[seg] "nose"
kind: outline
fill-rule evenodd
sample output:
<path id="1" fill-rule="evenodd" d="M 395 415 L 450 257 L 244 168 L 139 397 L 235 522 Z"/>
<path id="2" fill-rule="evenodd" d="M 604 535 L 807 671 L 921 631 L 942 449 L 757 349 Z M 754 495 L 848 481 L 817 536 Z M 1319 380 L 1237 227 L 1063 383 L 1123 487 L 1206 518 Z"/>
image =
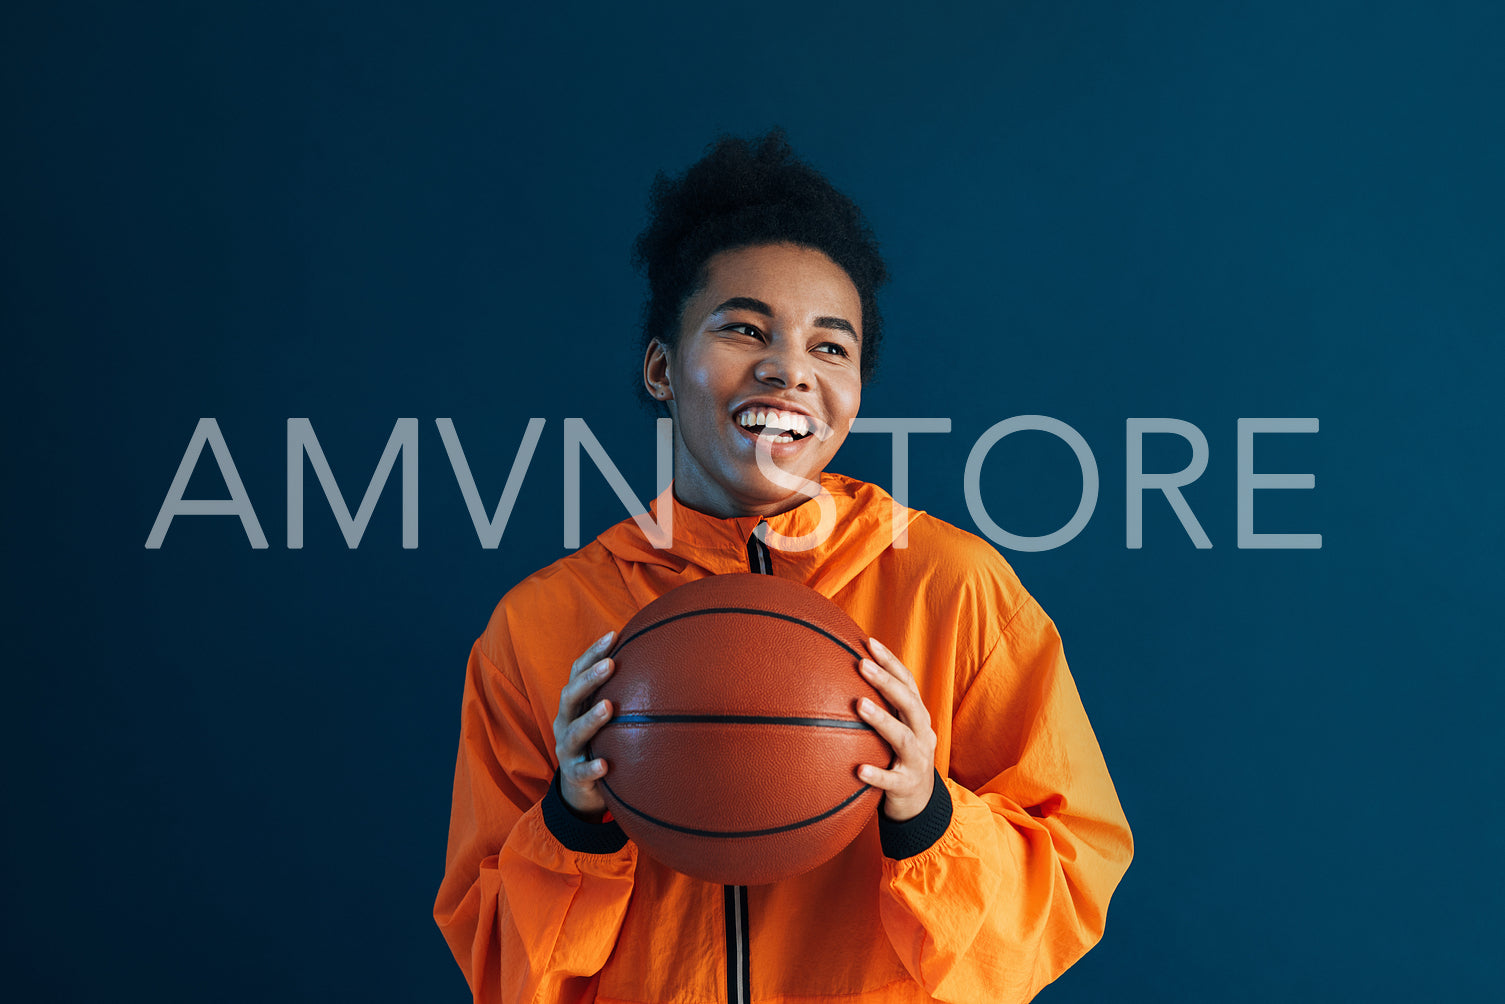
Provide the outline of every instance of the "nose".
<path id="1" fill-rule="evenodd" d="M 784 389 L 809 389 L 812 373 L 809 359 L 803 348 L 790 339 L 775 339 L 755 368 L 755 377 L 759 382 Z"/>

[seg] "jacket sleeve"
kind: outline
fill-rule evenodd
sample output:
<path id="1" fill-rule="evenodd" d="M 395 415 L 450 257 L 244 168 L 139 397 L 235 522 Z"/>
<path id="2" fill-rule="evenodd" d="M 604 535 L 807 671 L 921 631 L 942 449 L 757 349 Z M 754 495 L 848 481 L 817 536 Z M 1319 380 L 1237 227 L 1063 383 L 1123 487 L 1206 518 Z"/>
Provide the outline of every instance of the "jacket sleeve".
<path id="1" fill-rule="evenodd" d="M 594 999 L 600 971 L 614 947 L 633 887 L 636 850 L 615 823 L 591 824 L 570 815 L 555 787 L 552 731 L 545 737 L 515 672 L 505 672 L 487 653 L 504 662 L 514 657 L 496 617 L 488 631 L 472 648 L 465 681 L 445 873 L 433 913 L 478 1002 L 586 1002 Z"/>
<path id="2" fill-rule="evenodd" d="M 957 703 L 952 726 L 948 775 L 929 806 L 907 831 L 884 833 L 885 854 L 878 906 L 887 935 L 911 975 L 939 1001 L 1025 1002 L 1082 956 L 1102 937 L 1108 901 L 1132 858 L 1132 836 L 1063 655 L 1056 627 L 1027 593 Z"/>

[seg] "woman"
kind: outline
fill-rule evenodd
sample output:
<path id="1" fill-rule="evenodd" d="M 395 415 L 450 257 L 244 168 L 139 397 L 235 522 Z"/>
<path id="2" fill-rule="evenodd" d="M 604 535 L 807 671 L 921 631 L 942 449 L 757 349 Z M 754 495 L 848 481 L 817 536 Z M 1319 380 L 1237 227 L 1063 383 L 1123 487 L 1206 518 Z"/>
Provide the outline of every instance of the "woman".
<path id="1" fill-rule="evenodd" d="M 636 248 L 650 280 L 642 386 L 674 419 L 674 483 L 654 504 L 654 516 L 672 506 L 672 545 L 660 549 L 629 519 L 509 591 L 472 649 L 465 687 L 446 873 L 434 914 L 479 1001 L 1027 1001 L 1101 938 L 1108 899 L 1133 854 L 1130 834 L 1050 621 L 990 544 L 922 513 L 897 507 L 880 488 L 824 471 L 853 424 L 880 339 L 875 293 L 886 272 L 860 212 L 773 133 L 753 143 L 724 139 L 679 179 L 657 179 L 650 221 Z M 864 765 L 860 779 L 885 791 L 875 822 L 845 851 L 814 871 L 768 886 L 723 888 L 677 874 L 640 852 L 605 814 L 599 783 L 611 767 L 585 750 L 613 709 L 587 698 L 610 674 L 612 632 L 670 588 L 707 575 L 754 570 L 796 579 L 828 596 L 875 636 L 860 670 L 897 711 L 859 710 L 895 752 L 892 766 Z"/>

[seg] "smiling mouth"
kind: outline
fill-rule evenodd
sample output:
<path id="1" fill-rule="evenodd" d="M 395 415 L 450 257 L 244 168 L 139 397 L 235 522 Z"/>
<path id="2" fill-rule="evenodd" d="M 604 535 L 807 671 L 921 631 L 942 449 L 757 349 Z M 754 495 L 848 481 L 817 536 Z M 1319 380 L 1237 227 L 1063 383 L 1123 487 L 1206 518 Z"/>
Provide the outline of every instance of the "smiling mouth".
<path id="1" fill-rule="evenodd" d="M 824 425 L 812 417 L 796 413 L 765 408 L 753 407 L 743 411 L 734 418 L 740 427 L 761 438 L 766 437 L 776 443 L 792 443 L 812 437 L 823 441 Z"/>

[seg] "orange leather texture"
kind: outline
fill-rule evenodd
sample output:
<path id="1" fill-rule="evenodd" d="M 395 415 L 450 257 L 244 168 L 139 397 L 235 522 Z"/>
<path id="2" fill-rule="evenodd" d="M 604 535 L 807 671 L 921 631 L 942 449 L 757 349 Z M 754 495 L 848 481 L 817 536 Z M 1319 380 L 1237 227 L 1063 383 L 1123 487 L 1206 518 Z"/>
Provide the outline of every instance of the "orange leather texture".
<path id="1" fill-rule="evenodd" d="M 590 752 L 610 764 L 605 799 L 615 818 L 643 852 L 678 870 L 716 883 L 749 885 L 788 878 L 826 861 L 855 838 L 875 810 L 882 792 L 857 779 L 860 764 L 888 766 L 892 755 L 883 739 L 857 716 L 857 699 L 884 700 L 857 670 L 868 636 L 844 611 L 812 589 L 776 575 L 732 573 L 691 581 L 644 608 L 621 631 L 611 653 L 617 664 L 612 677 L 589 699 L 610 698 L 616 715 L 592 740 Z M 807 722 L 638 722 L 634 716 L 651 715 L 795 717 Z M 855 728 L 813 724 L 809 720 L 844 723 Z"/>
<path id="2" fill-rule="evenodd" d="M 1132 837 L 1053 625 L 991 544 L 923 513 L 896 506 L 878 487 L 829 473 L 821 477 L 838 517 L 826 540 L 807 551 L 773 551 L 773 573 L 805 584 L 827 596 L 886 645 L 913 671 L 937 734 L 936 762 L 953 802 L 950 825 L 934 846 L 902 861 L 883 857 L 875 817 L 849 847 L 812 872 L 749 890 L 751 996 L 754 1001 L 1027 1001 L 1100 940 L 1110 897 L 1132 858 Z M 605 631 L 619 629 L 642 607 L 685 581 L 747 570 L 746 543 L 759 518 L 716 519 L 675 503 L 670 487 L 653 507 L 673 506 L 673 548 L 655 549 L 633 519 L 617 524 L 585 547 L 525 579 L 504 596 L 471 651 L 464 688 L 446 868 L 434 916 L 478 1001 L 714 1002 L 727 1000 L 724 888 L 674 872 L 640 853 L 631 841 L 617 853 L 581 854 L 564 847 L 549 830 L 539 807 L 554 774 L 552 723 L 571 662 Z M 819 529 L 820 508 L 812 502 L 766 520 L 782 538 L 800 538 Z M 908 547 L 892 547 L 897 529 L 906 526 Z"/>

